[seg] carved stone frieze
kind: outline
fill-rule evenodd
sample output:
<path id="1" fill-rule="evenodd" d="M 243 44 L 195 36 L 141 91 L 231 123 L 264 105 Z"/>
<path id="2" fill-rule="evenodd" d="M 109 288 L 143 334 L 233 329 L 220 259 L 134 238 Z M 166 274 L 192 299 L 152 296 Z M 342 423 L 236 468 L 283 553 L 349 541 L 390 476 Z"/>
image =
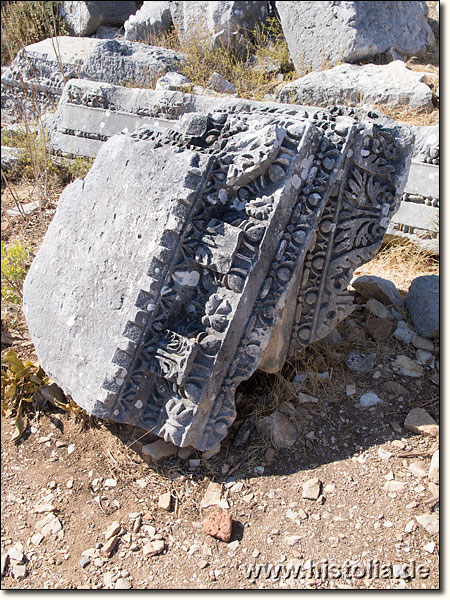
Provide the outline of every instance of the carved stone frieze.
<path id="1" fill-rule="evenodd" d="M 208 450 L 224 438 L 236 415 L 234 397 L 237 385 L 259 368 L 274 372 L 306 345 L 323 337 L 353 309 L 346 290 L 355 268 L 375 255 L 404 190 L 414 141 L 407 128 L 383 127 L 370 120 L 357 121 L 341 109 L 297 111 L 283 105 L 218 107 L 203 111 L 191 109 L 197 98 L 181 96 L 182 106 L 192 107 L 163 127 L 150 121 L 131 134 L 116 135 L 104 143 L 85 182 L 77 181 L 64 191 L 54 219 L 24 284 L 24 307 L 32 338 L 44 370 L 80 405 L 99 417 L 135 424 L 179 445 Z"/>

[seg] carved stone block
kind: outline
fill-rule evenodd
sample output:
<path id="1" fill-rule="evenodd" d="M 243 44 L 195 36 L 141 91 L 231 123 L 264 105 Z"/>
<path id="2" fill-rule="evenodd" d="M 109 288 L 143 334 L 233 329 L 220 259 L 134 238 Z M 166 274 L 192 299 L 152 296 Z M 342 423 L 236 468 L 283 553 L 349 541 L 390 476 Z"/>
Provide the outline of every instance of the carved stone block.
<path id="1" fill-rule="evenodd" d="M 339 115 L 339 110 L 302 112 L 278 105 L 245 109 L 186 113 L 163 130 L 151 124 L 131 134 L 115 135 L 103 144 L 85 181 L 77 180 L 62 193 L 54 219 L 24 283 L 24 310 L 42 367 L 78 404 L 99 417 L 137 425 L 177 445 L 209 450 L 224 438 L 236 415 L 234 400 L 236 387 L 259 367 L 272 372 L 312 342 L 326 336 L 353 308 L 347 288 L 356 267 L 372 258 L 380 247 L 392 214 L 397 210 L 408 172 L 414 138 L 405 127 L 385 127 Z"/>

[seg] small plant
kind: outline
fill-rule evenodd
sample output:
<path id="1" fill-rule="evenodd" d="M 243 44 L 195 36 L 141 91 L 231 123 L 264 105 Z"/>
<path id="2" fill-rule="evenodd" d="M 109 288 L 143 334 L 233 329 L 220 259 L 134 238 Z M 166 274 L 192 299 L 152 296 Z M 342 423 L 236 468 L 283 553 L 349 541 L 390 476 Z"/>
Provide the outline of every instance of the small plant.
<path id="1" fill-rule="evenodd" d="M 2 65 L 9 64 L 15 57 L 20 49 L 28 45 L 48 38 L 68 34 L 63 18 L 60 14 L 61 1 L 19 1 L 8 3 L 1 10 L 2 31 L 1 36 L 1 45 Z"/>
<path id="2" fill-rule="evenodd" d="M 20 303 L 22 299 L 22 285 L 25 278 L 28 267 L 31 260 L 31 254 L 26 246 L 17 239 L 7 246 L 2 240 L 1 245 L 1 273 L 2 295 L 7 301 L 15 303 Z"/>
<path id="3" fill-rule="evenodd" d="M 13 441 L 18 441 L 24 431 L 23 410 L 23 402 L 31 403 L 35 392 L 45 385 L 49 384 L 49 379 L 39 365 L 29 361 L 24 364 L 17 356 L 13 349 L 10 349 L 1 361 L 2 366 L 1 373 L 1 416 L 11 416 L 15 410 L 15 431 L 11 439 Z"/>
<path id="4" fill-rule="evenodd" d="M 68 160 L 65 164 L 65 169 L 71 181 L 80 178 L 84 179 L 93 165 L 94 159 L 89 157 L 78 156 L 78 157 Z"/>

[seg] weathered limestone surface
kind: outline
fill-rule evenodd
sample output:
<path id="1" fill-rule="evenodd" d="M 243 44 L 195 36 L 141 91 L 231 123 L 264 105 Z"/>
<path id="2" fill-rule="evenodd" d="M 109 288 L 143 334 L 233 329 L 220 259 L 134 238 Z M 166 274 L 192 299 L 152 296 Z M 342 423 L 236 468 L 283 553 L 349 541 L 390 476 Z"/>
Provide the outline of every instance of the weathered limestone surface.
<path id="1" fill-rule="evenodd" d="M 124 35 L 125 39 L 132 41 L 139 41 L 148 42 L 151 36 L 169 31 L 172 25 L 172 17 L 170 9 L 171 2 L 167 1 L 144 1 L 141 8 L 125 22 L 124 27 L 125 31 Z"/>
<path id="2" fill-rule="evenodd" d="M 413 1 L 345 1 L 282 1 L 275 3 L 281 20 L 283 31 L 287 41 L 291 57 L 298 71 L 302 72 L 307 67 L 318 70 L 329 64 L 333 66 L 340 62 L 356 62 L 362 60 L 369 60 L 377 55 L 388 52 L 399 57 L 415 55 L 424 51 L 435 43 L 434 36 L 427 20 L 428 9 L 425 2 Z"/>
<path id="3" fill-rule="evenodd" d="M 36 117 L 49 108 L 55 108 L 61 96 L 65 82 L 73 78 L 83 78 L 96 81 L 103 81 L 123 85 L 129 82 L 142 85 L 151 82 L 168 71 L 176 70 L 182 59 L 182 54 L 170 50 L 127 41 L 61 36 L 32 44 L 20 51 L 10 67 L 2 75 L 2 120 L 17 120 L 19 115 L 25 111 Z"/>
<path id="4" fill-rule="evenodd" d="M 76 36 L 88 36 L 96 32 L 99 26 L 105 25 L 122 26 L 127 19 L 136 12 L 137 7 L 135 1 L 63 1 L 61 8 L 61 13 L 71 33 Z"/>
<path id="5" fill-rule="evenodd" d="M 215 110 L 210 98 L 199 99 L 173 92 L 164 92 L 192 110 L 165 120 L 164 130 L 151 123 L 132 134 L 115 135 L 103 144 L 85 181 L 77 180 L 61 196 L 57 212 L 24 284 L 24 308 L 33 341 L 43 368 L 77 403 L 99 417 L 135 424 L 178 445 L 208 450 L 224 438 L 235 417 L 234 395 L 237 385 L 259 368 L 273 372 L 308 344 L 326 336 L 354 307 L 346 290 L 355 268 L 376 254 L 405 185 L 413 143 L 409 130 L 397 126 L 389 128 L 339 115 L 339 110 L 304 112 L 280 105 Z M 198 112 L 202 102 L 209 104 L 208 109 Z"/>
<path id="6" fill-rule="evenodd" d="M 280 93 L 280 100 L 284 102 L 294 102 L 300 104 L 309 104 L 321 106 L 328 106 L 334 104 L 346 104 L 357 105 L 361 103 L 381 104 L 393 107 L 404 106 L 420 109 L 432 109 L 432 90 L 425 82 L 427 73 L 423 72 L 418 72 L 407 69 L 404 62 L 398 59 L 386 65 L 367 64 L 362 66 L 347 64 L 342 64 L 328 70 L 317 72 L 312 72 L 283 87 Z"/>
<path id="7" fill-rule="evenodd" d="M 396 238 L 405 238 L 424 250 L 434 253 L 439 254 L 439 165 L 418 162 L 414 159 L 411 163 L 410 171 L 400 207 L 392 219 L 387 232 L 386 241 L 388 242 Z"/>
<path id="8" fill-rule="evenodd" d="M 262 1 L 236 1 L 223 0 L 214 2 L 206 1 L 196 1 L 192 2 L 178 1 L 169 2 L 173 23 L 177 30 L 179 37 L 190 39 L 188 37 L 208 34 L 212 43 L 227 45 L 238 48 L 240 47 L 248 32 L 253 30 L 257 24 L 263 22 L 268 14 L 268 2 Z"/>

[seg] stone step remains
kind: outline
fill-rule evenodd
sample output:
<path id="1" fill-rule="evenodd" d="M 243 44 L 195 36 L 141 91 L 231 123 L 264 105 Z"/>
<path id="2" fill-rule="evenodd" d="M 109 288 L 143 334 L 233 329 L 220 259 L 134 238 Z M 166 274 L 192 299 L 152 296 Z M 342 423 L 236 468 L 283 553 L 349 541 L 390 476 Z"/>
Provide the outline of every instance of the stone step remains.
<path id="1" fill-rule="evenodd" d="M 2 95 L 1 104 L 3 121 L 15 121 L 25 113 L 31 118 L 37 118 L 47 111 L 56 107 L 66 82 L 74 78 L 84 78 L 88 80 L 101 81 L 123 85 L 153 85 L 157 78 L 167 72 L 177 70 L 184 55 L 172 50 L 124 40 L 61 36 L 44 40 L 27 46 L 19 52 L 9 68 L 2 73 L 1 81 Z M 85 103 L 90 104 L 87 97 Z"/>
<path id="2" fill-rule="evenodd" d="M 169 102 L 151 116 L 160 119 L 162 111 L 175 110 L 163 128 L 152 122 L 132 133 L 114 135 L 102 144 L 89 174 L 64 189 L 54 218 L 24 283 L 24 311 L 40 362 L 52 380 L 79 405 L 98 417 L 136 425 L 178 446 L 191 446 L 204 452 L 222 441 L 236 416 L 235 390 L 258 369 L 274 373 L 307 345 L 324 337 L 355 308 L 347 289 L 356 267 L 374 257 L 404 191 L 414 139 L 407 127 L 377 124 L 377 119 L 358 120 L 338 111 L 252 103 L 197 97 L 176 92 L 158 92 Z"/>

